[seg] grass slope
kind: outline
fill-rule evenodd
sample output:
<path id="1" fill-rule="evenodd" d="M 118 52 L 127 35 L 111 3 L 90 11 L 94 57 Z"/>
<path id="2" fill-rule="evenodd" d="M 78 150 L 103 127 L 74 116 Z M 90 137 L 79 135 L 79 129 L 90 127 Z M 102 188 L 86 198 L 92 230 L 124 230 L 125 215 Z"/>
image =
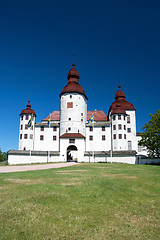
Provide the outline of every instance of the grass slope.
<path id="1" fill-rule="evenodd" d="M 7 240 L 20 240 L 24 239 L 28 240 L 32 239 L 36 240 L 67 239 L 84 239 L 91 240 L 98 239 L 128 239 L 159 239 L 160 233 L 160 166 L 113 164 L 78 164 L 80 165 L 65 168 L 25 172 L 0 174 L 0 239 Z"/>

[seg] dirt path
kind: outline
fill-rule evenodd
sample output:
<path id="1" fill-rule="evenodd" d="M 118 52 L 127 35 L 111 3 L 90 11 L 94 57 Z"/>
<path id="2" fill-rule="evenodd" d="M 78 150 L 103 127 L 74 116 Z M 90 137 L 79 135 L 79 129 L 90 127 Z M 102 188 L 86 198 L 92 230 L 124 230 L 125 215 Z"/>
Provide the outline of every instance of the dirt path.
<path id="1" fill-rule="evenodd" d="M 13 166 L 1 166 L 0 169 L 0 173 L 15 172 L 29 171 L 34 170 L 42 170 L 56 168 L 68 167 L 69 166 L 75 165 L 78 163 L 73 162 L 69 162 L 67 163 L 59 163 L 49 164 L 45 164 L 29 165 Z"/>

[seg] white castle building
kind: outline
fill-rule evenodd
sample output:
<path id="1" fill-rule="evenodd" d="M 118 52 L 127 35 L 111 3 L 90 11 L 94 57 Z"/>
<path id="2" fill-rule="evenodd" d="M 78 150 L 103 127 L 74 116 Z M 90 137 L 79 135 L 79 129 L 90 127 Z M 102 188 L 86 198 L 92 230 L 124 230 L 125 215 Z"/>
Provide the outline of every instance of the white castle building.
<path id="1" fill-rule="evenodd" d="M 47 117 L 37 124 L 36 119 L 36 113 L 31 107 L 30 100 L 28 101 L 27 108 L 21 111 L 20 116 L 19 145 L 19 150 L 10 150 L 8 160 L 10 164 L 43 163 L 41 162 L 65 162 L 69 161 L 86 162 L 111 162 L 136 163 L 136 155 L 146 155 L 146 150 L 138 146 L 138 141 L 140 140 L 140 136 L 136 134 L 136 122 L 135 109 L 134 105 L 127 101 L 124 93 L 119 85 L 119 89 L 115 95 L 115 100 L 110 107 L 107 115 L 102 111 L 87 111 L 87 103 L 88 99 L 82 87 L 79 83 L 79 74 L 75 67 L 74 61 L 73 60 L 72 68 L 68 74 L 68 83 L 62 90 L 60 94 L 60 111 L 54 111 Z M 29 120 L 31 120 L 31 123 L 29 127 Z"/>

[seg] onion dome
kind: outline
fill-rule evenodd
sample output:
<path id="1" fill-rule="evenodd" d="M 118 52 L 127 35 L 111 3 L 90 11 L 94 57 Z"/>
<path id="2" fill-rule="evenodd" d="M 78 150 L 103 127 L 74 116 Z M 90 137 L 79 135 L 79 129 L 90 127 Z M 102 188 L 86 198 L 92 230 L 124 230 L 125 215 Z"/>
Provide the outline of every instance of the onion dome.
<path id="1" fill-rule="evenodd" d="M 121 85 L 120 84 L 118 85 L 119 89 L 116 93 L 115 95 L 115 99 L 124 99 L 125 98 L 125 94 L 124 93 L 121 89 Z"/>
<path id="2" fill-rule="evenodd" d="M 126 98 L 124 93 L 121 89 L 121 85 L 117 86 L 119 87 L 119 89 L 116 93 L 115 96 L 115 100 L 111 105 L 109 111 L 110 112 L 112 111 L 113 113 L 113 110 L 120 111 L 116 109 L 119 109 L 119 107 L 117 107 L 117 103 L 118 104 L 120 105 L 120 109 L 127 110 L 135 110 L 135 109 L 134 105 L 125 100 L 125 98 Z"/>
<path id="3" fill-rule="evenodd" d="M 20 115 L 25 114 L 32 114 L 36 116 L 35 111 L 32 109 L 31 108 L 30 100 L 28 100 L 28 104 L 26 106 L 28 107 L 26 109 L 22 110 Z"/>
<path id="4" fill-rule="evenodd" d="M 126 114 L 126 112 L 121 106 L 118 102 L 116 105 L 116 109 L 114 109 L 111 113 L 111 115 L 118 114 Z"/>
<path id="5" fill-rule="evenodd" d="M 68 84 L 69 82 L 73 82 L 73 81 L 78 83 L 79 77 L 80 79 L 78 71 L 75 69 L 75 67 L 74 58 L 73 60 L 72 68 L 69 72 L 68 75 L 67 79 L 68 77 Z"/>
<path id="6" fill-rule="evenodd" d="M 68 75 L 67 79 L 68 77 L 68 83 L 62 90 L 60 94 L 60 98 L 62 94 L 67 93 L 79 93 L 85 96 L 86 99 L 88 100 L 87 96 L 86 96 L 84 91 L 82 87 L 79 83 L 79 79 L 80 79 L 78 71 L 75 68 L 74 58 L 73 61 L 72 68 L 69 72 Z"/>

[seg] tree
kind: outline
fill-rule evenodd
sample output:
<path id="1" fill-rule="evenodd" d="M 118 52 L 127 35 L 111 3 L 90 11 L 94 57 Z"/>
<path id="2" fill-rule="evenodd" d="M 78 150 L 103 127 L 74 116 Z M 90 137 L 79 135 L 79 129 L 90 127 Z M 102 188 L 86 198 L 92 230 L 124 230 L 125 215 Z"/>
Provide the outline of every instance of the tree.
<path id="1" fill-rule="evenodd" d="M 159 157 L 160 153 L 160 110 L 156 110 L 158 111 L 154 114 L 150 114 L 148 115 L 152 118 L 149 121 L 149 123 L 146 123 L 142 129 L 145 132 L 141 133 L 141 135 L 142 139 L 139 141 L 139 145 L 141 146 L 145 146 L 147 148 L 149 155 L 149 156 L 154 157 Z"/>
<path id="2" fill-rule="evenodd" d="M 8 155 L 8 153 L 6 152 L 2 152 L 0 148 L 0 162 L 2 162 L 7 161 Z"/>

